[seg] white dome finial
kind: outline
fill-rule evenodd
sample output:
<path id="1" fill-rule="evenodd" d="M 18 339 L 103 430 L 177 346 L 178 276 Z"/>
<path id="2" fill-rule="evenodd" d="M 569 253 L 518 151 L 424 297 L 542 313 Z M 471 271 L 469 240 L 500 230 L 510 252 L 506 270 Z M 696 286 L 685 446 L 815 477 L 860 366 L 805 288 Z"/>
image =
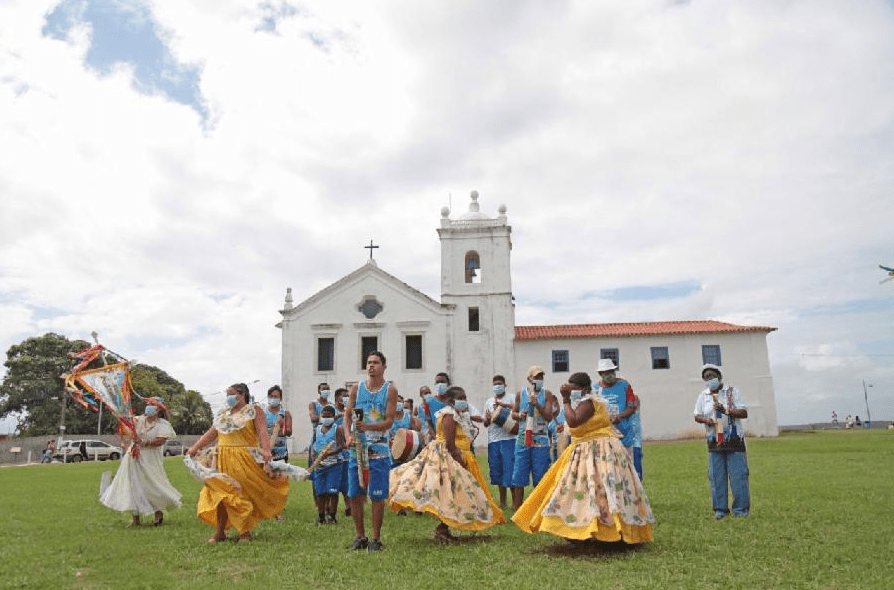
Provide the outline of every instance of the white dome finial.
<path id="1" fill-rule="evenodd" d="M 479 212 L 479 205 L 477 201 L 479 196 L 477 190 L 473 190 L 471 193 L 471 201 L 469 207 L 469 212 Z"/>

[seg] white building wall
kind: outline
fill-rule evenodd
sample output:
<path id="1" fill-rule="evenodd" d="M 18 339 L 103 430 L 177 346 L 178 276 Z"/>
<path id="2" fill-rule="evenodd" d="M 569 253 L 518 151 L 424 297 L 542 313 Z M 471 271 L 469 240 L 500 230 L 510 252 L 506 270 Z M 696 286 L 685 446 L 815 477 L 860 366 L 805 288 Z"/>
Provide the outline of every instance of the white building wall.
<path id="1" fill-rule="evenodd" d="M 546 387 L 557 394 L 560 385 L 574 372 L 585 371 L 595 380 L 597 363 L 602 348 L 616 348 L 619 352 L 619 374 L 629 380 L 641 401 L 643 436 L 650 439 L 670 439 L 703 432 L 703 427 L 694 422 L 692 413 L 697 396 L 705 388 L 699 374 L 702 363 L 702 345 L 720 345 L 724 383 L 739 388 L 749 406 L 749 417 L 745 422 L 747 434 L 754 436 L 778 436 L 775 402 L 769 366 L 765 332 L 640 336 L 516 341 L 517 374 L 515 379 L 516 387 L 523 380 L 528 367 L 535 364 L 544 367 Z M 651 347 L 668 346 L 670 365 L 669 369 L 652 369 Z M 553 373 L 552 350 L 569 350 L 570 372 Z"/>

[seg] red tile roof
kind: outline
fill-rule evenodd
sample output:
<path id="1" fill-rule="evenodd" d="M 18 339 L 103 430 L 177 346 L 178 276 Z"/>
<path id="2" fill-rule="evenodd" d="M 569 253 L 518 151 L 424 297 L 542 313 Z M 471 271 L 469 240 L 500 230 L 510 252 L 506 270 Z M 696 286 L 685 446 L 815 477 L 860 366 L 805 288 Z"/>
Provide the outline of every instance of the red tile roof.
<path id="1" fill-rule="evenodd" d="M 765 326 L 744 326 L 711 320 L 687 320 L 677 321 L 627 323 L 581 324 L 531 326 L 515 326 L 515 340 L 529 340 L 575 338 L 643 336 L 654 335 L 672 335 L 710 333 L 751 332 L 772 332 L 778 328 Z"/>

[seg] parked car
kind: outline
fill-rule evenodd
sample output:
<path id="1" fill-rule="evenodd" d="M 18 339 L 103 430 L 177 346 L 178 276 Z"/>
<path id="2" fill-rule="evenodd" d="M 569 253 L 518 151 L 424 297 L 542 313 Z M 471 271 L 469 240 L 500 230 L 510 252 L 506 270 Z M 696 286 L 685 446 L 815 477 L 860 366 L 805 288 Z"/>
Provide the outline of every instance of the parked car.
<path id="1" fill-rule="evenodd" d="M 163 451 L 163 455 L 166 456 L 183 455 L 184 451 L 184 446 L 182 442 L 175 440 L 167 440 L 164 445 Z"/>
<path id="2" fill-rule="evenodd" d="M 81 453 L 81 445 L 83 442 L 87 457 L 87 460 L 117 460 L 121 458 L 123 451 L 120 447 L 112 445 L 100 440 L 68 440 L 63 442 L 61 447 L 57 448 L 54 458 L 58 459 L 64 462 L 80 462 L 85 459 Z"/>

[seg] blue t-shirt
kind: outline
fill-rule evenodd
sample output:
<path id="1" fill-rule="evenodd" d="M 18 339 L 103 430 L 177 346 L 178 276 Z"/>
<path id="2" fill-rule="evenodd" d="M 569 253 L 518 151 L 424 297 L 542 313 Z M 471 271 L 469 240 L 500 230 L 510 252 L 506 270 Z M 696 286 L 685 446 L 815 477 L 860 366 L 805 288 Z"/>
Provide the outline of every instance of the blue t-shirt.
<path id="1" fill-rule="evenodd" d="M 599 393 L 607 400 L 608 411 L 610 416 L 614 416 L 623 412 L 635 402 L 633 391 L 629 383 L 623 379 L 617 379 L 615 383 L 609 387 L 600 387 Z M 630 422 L 630 417 L 626 417 L 613 425 L 622 435 L 621 443 L 626 447 L 632 447 L 634 438 Z"/>

